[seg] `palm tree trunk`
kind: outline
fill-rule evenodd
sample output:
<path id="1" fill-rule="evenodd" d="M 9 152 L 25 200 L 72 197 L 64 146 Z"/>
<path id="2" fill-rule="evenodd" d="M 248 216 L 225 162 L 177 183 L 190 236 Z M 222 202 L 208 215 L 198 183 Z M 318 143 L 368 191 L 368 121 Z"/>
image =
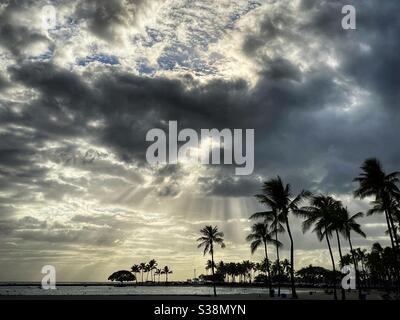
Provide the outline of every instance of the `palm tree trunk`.
<path id="1" fill-rule="evenodd" d="M 340 259 L 340 267 L 343 267 L 343 257 L 341 247 L 339 235 L 338 231 L 336 230 L 337 241 L 338 243 L 338 248 Z M 342 300 L 346 300 L 346 296 L 344 288 L 342 286 L 341 291 Z"/>
<path id="2" fill-rule="evenodd" d="M 400 292 L 400 280 L 399 259 L 399 246 L 395 228 L 394 225 L 393 219 L 389 210 L 385 210 L 385 214 L 388 226 L 389 233 L 391 240 L 391 244 L 395 254 L 396 260 L 395 271 L 397 287 L 397 291 Z"/>
<path id="3" fill-rule="evenodd" d="M 358 289 L 359 300 L 363 299 L 362 298 L 361 281 L 359 276 L 358 265 L 357 261 L 355 257 L 351 240 L 350 235 L 349 233 L 348 235 L 348 239 L 350 247 L 350 249 L 352 257 L 355 270 L 356 278 L 356 285 Z"/>
<path id="4" fill-rule="evenodd" d="M 396 233 L 396 229 L 394 223 L 392 215 L 390 211 L 391 210 L 387 210 L 387 214 L 389 219 L 389 221 L 392 231 L 392 237 L 393 235 L 395 245 L 398 250 L 399 248 L 399 244 Z"/>
<path id="5" fill-rule="evenodd" d="M 297 299 L 297 295 L 295 286 L 294 273 L 294 251 L 293 238 L 291 232 L 287 215 L 286 216 L 286 226 L 288 234 L 290 239 L 291 249 L 290 257 L 291 261 L 291 269 L 290 274 L 291 278 L 292 296 L 293 299 Z"/>
<path id="6" fill-rule="evenodd" d="M 214 262 L 213 249 L 213 245 L 211 242 L 210 253 L 211 251 L 212 267 L 213 284 L 213 286 L 214 296 L 216 297 L 217 296 L 216 289 L 215 277 L 214 266 Z"/>
<path id="7" fill-rule="evenodd" d="M 334 276 L 333 274 L 333 279 L 334 295 L 334 299 L 337 300 L 336 283 L 336 271 L 334 259 L 330 243 L 329 239 L 328 234 L 325 234 L 325 235 L 327 242 L 331 259 L 333 270 Z"/>
<path id="8" fill-rule="evenodd" d="M 267 244 L 268 243 L 264 242 L 265 254 L 266 264 L 266 268 L 268 280 L 269 292 L 270 297 L 272 297 L 272 287 L 270 271 L 269 265 L 268 252 L 267 248 Z"/>
<path id="9" fill-rule="evenodd" d="M 390 224 L 389 217 L 387 210 L 385 210 L 385 215 L 388 228 L 390 238 L 391 242 L 391 245 L 394 250 L 395 247 L 394 240 L 393 238 L 392 229 Z"/>
<path id="10" fill-rule="evenodd" d="M 278 268 L 277 272 L 278 278 L 278 295 L 280 298 L 280 289 L 281 291 L 280 284 L 280 262 L 279 253 L 279 249 L 278 245 L 277 246 L 276 244 L 277 260 Z M 277 226 L 275 226 L 275 240 L 277 241 L 277 245 L 278 243 L 278 233 Z"/>

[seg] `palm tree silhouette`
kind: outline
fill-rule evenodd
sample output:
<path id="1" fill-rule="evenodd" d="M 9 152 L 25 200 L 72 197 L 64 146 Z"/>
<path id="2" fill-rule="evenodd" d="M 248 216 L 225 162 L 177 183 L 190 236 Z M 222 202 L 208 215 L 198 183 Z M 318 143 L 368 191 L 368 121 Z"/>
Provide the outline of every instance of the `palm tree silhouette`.
<path id="1" fill-rule="evenodd" d="M 217 268 L 216 267 L 215 263 L 211 260 L 208 260 L 206 264 L 205 269 L 207 271 L 213 268 Z"/>
<path id="2" fill-rule="evenodd" d="M 142 263 L 144 262 L 140 263 L 139 267 L 141 272 L 141 280 L 142 284 L 144 279 L 143 278 L 144 271 L 145 273 L 147 269 L 146 263 Z"/>
<path id="3" fill-rule="evenodd" d="M 197 239 L 199 243 L 198 248 L 204 247 L 204 256 L 208 253 L 211 255 L 212 267 L 213 282 L 214 296 L 217 296 L 216 291 L 215 274 L 214 265 L 215 267 L 214 258 L 214 244 L 218 244 L 222 248 L 226 247 L 223 241 L 224 234 L 218 231 L 218 226 L 211 227 L 213 226 L 205 226 L 200 232 L 202 236 Z"/>
<path id="4" fill-rule="evenodd" d="M 158 283 L 160 283 L 160 277 L 162 273 L 162 269 L 159 269 L 157 268 L 154 273 L 154 276 L 156 276 L 157 274 L 158 278 Z"/>
<path id="5" fill-rule="evenodd" d="M 172 274 L 173 272 L 174 271 L 170 270 L 168 266 L 166 266 L 162 269 L 161 273 L 164 274 L 165 274 L 165 282 L 168 283 L 168 274 Z"/>
<path id="6" fill-rule="evenodd" d="M 375 196 L 375 204 L 380 204 L 380 210 L 374 210 L 370 213 L 380 212 L 384 212 L 387 224 L 392 247 L 398 249 L 399 245 L 395 232 L 395 227 L 392 214 L 392 200 L 399 197 L 400 191 L 397 185 L 399 182 L 399 178 L 400 172 L 393 172 L 387 175 L 383 170 L 379 161 L 373 157 L 369 159 L 365 160 L 361 167 L 362 173 L 353 180 L 359 183 L 359 187 L 354 192 L 354 196 L 362 199 L 371 196 Z"/>
<path id="7" fill-rule="evenodd" d="M 290 276 L 291 272 L 291 264 L 289 260 L 288 259 L 284 259 L 281 263 L 281 267 L 284 275 Z"/>
<path id="8" fill-rule="evenodd" d="M 332 236 L 335 215 L 341 204 L 336 200 L 329 196 L 320 195 L 316 195 L 311 197 L 310 206 L 304 207 L 297 211 L 297 215 L 298 213 L 307 219 L 303 223 L 303 232 L 307 231 L 314 225 L 313 231 L 317 234 L 319 241 L 321 241 L 325 238 L 327 242 L 328 247 L 331 259 L 333 271 L 334 299 L 337 300 L 336 283 L 336 270 L 335 263 L 329 238 Z"/>
<path id="9" fill-rule="evenodd" d="M 140 270 L 141 270 L 139 265 L 136 264 L 131 267 L 131 271 L 134 273 L 136 282 L 137 284 L 137 278 L 136 274 L 140 272 Z"/>
<path id="10" fill-rule="evenodd" d="M 337 241 L 340 260 L 340 265 L 343 265 L 343 257 L 340 239 L 339 232 L 342 232 L 344 228 L 344 224 L 345 224 L 348 218 L 348 213 L 344 209 L 342 203 L 339 201 L 337 201 L 337 207 L 332 216 L 332 221 L 331 228 L 335 233 Z M 346 300 L 346 296 L 344 288 L 342 286 L 341 291 L 342 300 Z"/>
<path id="11" fill-rule="evenodd" d="M 361 167 L 362 173 L 353 180 L 359 183 L 359 187 L 354 192 L 354 196 L 362 199 L 369 196 L 375 196 L 374 207 L 369 213 L 384 212 L 392 247 L 393 250 L 398 262 L 396 267 L 397 281 L 397 287 L 399 293 L 400 291 L 400 280 L 399 259 L 400 261 L 399 240 L 397 234 L 397 229 L 394 223 L 393 214 L 393 204 L 395 200 L 399 199 L 400 195 L 400 191 L 398 187 L 400 172 L 394 172 L 387 174 L 383 171 L 381 164 L 378 159 L 372 158 L 365 160 Z"/>
<path id="12" fill-rule="evenodd" d="M 262 218 L 272 224 L 270 226 L 274 233 L 276 243 L 280 243 L 278 239 L 278 233 L 286 232 L 282 223 L 284 222 L 278 214 L 277 210 L 273 209 L 269 211 L 258 212 L 249 217 L 252 219 L 257 219 Z M 278 292 L 278 296 L 280 296 L 281 287 L 280 284 L 281 279 L 280 278 L 280 268 L 277 268 L 277 276 Z M 280 265 L 280 260 L 279 249 L 284 245 L 277 245 L 276 250 L 277 264 Z M 269 205 L 264 202 L 264 194 L 259 194 L 255 197 L 260 201 L 258 202 Z"/>
<path id="13" fill-rule="evenodd" d="M 151 277 L 151 281 L 156 281 L 153 278 L 153 271 L 157 269 L 157 263 L 155 259 L 153 259 L 149 261 L 148 265 L 148 269 L 150 272 Z"/>
<path id="14" fill-rule="evenodd" d="M 291 190 L 291 186 L 288 184 L 284 185 L 280 177 L 278 176 L 263 183 L 262 193 L 259 197 L 259 199 L 272 210 L 276 210 L 278 217 L 277 221 L 282 221 L 285 225 L 290 241 L 290 257 L 291 269 L 290 274 L 292 294 L 292 298 L 297 298 L 296 287 L 295 289 L 294 266 L 294 243 L 289 222 L 289 214 L 298 210 L 298 206 L 304 198 L 310 196 L 310 192 L 303 191 L 292 199 Z"/>
<path id="15" fill-rule="evenodd" d="M 264 250 L 266 263 L 266 270 L 268 279 L 269 293 L 271 297 L 273 296 L 272 289 L 272 285 L 270 269 L 269 267 L 270 263 L 268 255 L 268 243 L 272 243 L 276 246 L 280 246 L 282 244 L 271 237 L 271 233 L 269 230 L 269 226 L 267 221 L 261 223 L 257 223 L 252 226 L 252 233 L 247 236 L 246 240 L 250 242 L 251 251 L 252 255 L 260 246 L 264 246 Z"/>
<path id="16" fill-rule="evenodd" d="M 340 211 L 341 211 L 342 222 L 341 222 L 339 230 L 345 239 L 347 239 L 349 243 L 350 251 L 356 275 L 356 281 L 358 289 L 359 299 L 363 298 L 362 296 L 359 273 L 358 268 L 358 264 L 354 252 L 351 239 L 351 233 L 352 231 L 360 235 L 365 238 L 366 234 L 361 230 L 361 226 L 355 221 L 358 219 L 363 217 L 363 213 L 361 212 L 355 214 L 351 216 L 346 208 L 342 207 Z M 341 257 L 342 263 L 343 266 L 343 257 Z"/>

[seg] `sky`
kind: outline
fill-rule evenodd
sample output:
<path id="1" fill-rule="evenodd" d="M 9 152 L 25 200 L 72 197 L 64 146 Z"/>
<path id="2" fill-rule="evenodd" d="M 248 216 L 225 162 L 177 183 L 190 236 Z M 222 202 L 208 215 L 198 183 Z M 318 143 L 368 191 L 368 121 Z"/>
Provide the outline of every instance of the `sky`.
<path id="1" fill-rule="evenodd" d="M 216 250 L 216 261 L 262 260 L 262 251 L 252 256 L 245 238 L 250 229 L 249 215 L 263 209 L 254 197 L 265 180 L 280 175 L 285 183 L 291 183 L 294 195 L 303 189 L 331 195 L 343 202 L 352 213 L 369 210 L 368 200 L 353 199 L 352 192 L 357 186 L 352 182 L 364 158 L 379 157 L 387 172 L 400 169 L 399 87 L 400 81 L 400 4 L 398 0 L 373 1 L 329 0 L 217 0 L 95 0 L 14 1 L 0 0 L 0 281 L 34 281 L 42 279 L 41 268 L 45 265 L 55 265 L 58 281 L 105 281 L 112 272 L 155 258 L 161 266 L 168 265 L 173 271 L 170 280 L 184 280 L 204 272 L 206 260 L 195 242 L 203 225 L 217 225 L 225 235 L 226 248 Z M 184 164 L 157 166 L 146 163 L 146 132 L 153 128 L 166 128 L 169 121 L 177 121 L 179 128 L 255 129 L 255 167 L 252 176 L 235 176 L 233 166 Z M 318 242 L 316 235 L 301 233 L 301 219 L 290 217 L 295 243 L 295 268 L 311 264 L 330 267 L 326 244 Z M 368 248 L 376 241 L 388 245 L 383 216 L 365 217 L 362 222 L 367 239 L 354 236 L 354 245 Z M 357 9 L 357 30 L 343 30 L 341 7 L 352 3 Z M 55 24 L 44 29 L 45 5 L 53 5 L 56 15 Z M 280 235 L 284 244 L 281 256 L 288 259 L 288 235 Z"/>

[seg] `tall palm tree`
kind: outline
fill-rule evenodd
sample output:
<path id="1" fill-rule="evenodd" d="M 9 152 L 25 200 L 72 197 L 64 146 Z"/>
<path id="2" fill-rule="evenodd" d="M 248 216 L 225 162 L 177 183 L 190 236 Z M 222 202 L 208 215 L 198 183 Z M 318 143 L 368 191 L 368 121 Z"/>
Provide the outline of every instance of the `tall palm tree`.
<path id="1" fill-rule="evenodd" d="M 157 269 L 157 263 L 155 259 L 153 259 L 149 261 L 148 266 L 149 271 L 151 276 L 151 281 L 156 281 L 153 278 L 153 271 Z"/>
<path id="2" fill-rule="evenodd" d="M 142 263 L 144 262 L 140 263 L 139 267 L 141 272 L 141 281 L 143 284 L 143 275 L 145 271 L 146 273 L 147 268 L 146 263 Z"/>
<path id="3" fill-rule="evenodd" d="M 218 244 L 222 248 L 226 247 L 223 240 L 224 234 L 219 231 L 217 226 L 211 227 L 213 226 L 206 226 L 200 230 L 201 236 L 196 240 L 201 243 L 198 243 L 198 248 L 204 247 L 204 256 L 208 253 L 211 255 L 212 267 L 213 282 L 214 296 L 217 296 L 216 291 L 215 274 L 214 252 L 215 244 Z"/>
<path id="4" fill-rule="evenodd" d="M 292 298 L 297 298 L 294 275 L 294 243 L 289 222 L 289 214 L 295 212 L 303 199 L 311 195 L 309 192 L 303 191 L 292 199 L 291 188 L 289 184 L 284 185 L 280 177 L 277 177 L 264 182 L 262 190 L 262 196 L 261 196 L 263 203 L 267 205 L 272 210 L 276 210 L 279 217 L 278 219 L 284 223 L 290 240 L 290 257 L 291 269 L 290 273 L 292 293 Z"/>
<path id="5" fill-rule="evenodd" d="M 264 247 L 265 258 L 266 262 L 266 270 L 268 279 L 269 293 L 271 297 L 273 296 L 272 289 L 272 285 L 270 269 L 269 267 L 270 263 L 268 255 L 268 243 L 274 244 L 277 247 L 281 245 L 281 243 L 272 238 L 271 233 L 269 230 L 269 226 L 267 221 L 261 223 L 257 223 L 252 226 L 252 233 L 247 236 L 246 240 L 250 242 L 251 251 L 252 255 L 260 246 Z"/>
<path id="6" fill-rule="evenodd" d="M 338 201 L 329 196 L 320 195 L 316 195 L 311 198 L 310 202 L 310 206 L 304 207 L 296 212 L 301 215 L 307 219 L 303 222 L 303 232 L 308 231 L 313 225 L 314 227 L 313 232 L 315 232 L 320 242 L 325 238 L 327 242 L 332 264 L 333 272 L 334 294 L 334 299 L 337 300 L 336 283 L 336 270 L 335 263 L 332 251 L 330 240 L 329 240 L 332 235 L 333 229 L 333 224 L 335 213 L 338 209 Z"/>
<path id="7" fill-rule="evenodd" d="M 383 170 L 380 161 L 374 158 L 366 159 L 361 167 L 362 173 L 357 177 L 353 179 L 359 183 L 359 188 L 353 193 L 357 197 L 364 198 L 370 196 L 375 196 L 375 202 L 380 208 L 379 212 L 384 212 L 393 251 L 397 261 L 396 268 L 397 288 L 400 293 L 400 253 L 399 240 L 397 236 L 397 229 L 395 226 L 393 216 L 393 199 L 400 199 L 400 191 L 398 187 L 400 172 L 394 172 L 387 174 Z"/>
<path id="8" fill-rule="evenodd" d="M 387 208 L 389 213 L 390 212 L 393 217 L 393 222 L 394 222 L 392 231 L 389 229 L 385 232 L 390 235 L 394 238 L 394 243 L 398 243 L 399 239 L 398 230 L 398 226 L 396 226 L 396 223 L 399 224 L 400 212 L 400 199 L 391 199 L 387 202 L 389 203 L 384 203 L 384 201 L 375 199 L 377 200 L 375 200 L 371 202 L 372 206 L 372 208 L 368 210 L 367 215 L 369 216 L 378 213 L 386 212 L 385 211 Z"/>
<path id="9" fill-rule="evenodd" d="M 361 226 L 355 221 L 360 218 L 363 217 L 363 213 L 361 212 L 355 214 L 351 216 L 346 208 L 341 208 L 343 220 L 344 220 L 339 231 L 341 232 L 345 239 L 347 239 L 349 243 L 350 251 L 353 262 L 356 275 L 356 281 L 358 289 L 359 299 L 363 298 L 362 297 L 360 278 L 358 268 L 358 264 L 354 252 L 351 240 L 351 233 L 352 231 L 360 235 L 365 238 L 366 234 L 361 230 Z M 343 257 L 342 260 L 343 262 Z"/>
<path id="10" fill-rule="evenodd" d="M 165 274 L 165 282 L 168 283 L 168 275 L 173 273 L 173 271 L 168 268 L 170 267 L 166 266 L 162 269 L 161 273 L 164 274 Z"/>
<path id="11" fill-rule="evenodd" d="M 278 233 L 282 233 L 286 231 L 285 230 L 281 220 L 281 216 L 279 216 L 276 208 L 269 211 L 258 212 L 249 217 L 252 219 L 257 219 L 262 218 L 272 224 L 270 226 L 274 233 L 276 243 L 279 243 L 278 237 Z M 280 296 L 281 287 L 280 284 L 281 281 L 280 276 L 280 268 L 277 268 L 277 278 L 278 292 L 278 296 Z M 265 195 L 261 194 L 257 194 L 255 197 L 259 200 L 260 203 L 269 205 L 264 200 Z M 283 245 L 279 246 L 276 246 L 276 250 L 277 264 L 280 265 L 280 259 L 279 250 Z"/>
<path id="12" fill-rule="evenodd" d="M 335 211 L 333 212 L 332 221 L 331 227 L 336 236 L 339 254 L 340 259 L 339 264 L 339 266 L 343 265 L 343 257 L 340 239 L 339 233 L 344 229 L 344 225 L 346 222 L 348 218 L 348 212 L 344 210 L 342 203 L 339 201 L 337 201 L 337 207 Z M 346 295 L 345 290 L 342 286 L 341 291 L 342 300 L 346 300 Z"/>
<path id="13" fill-rule="evenodd" d="M 135 280 L 137 284 L 138 279 L 137 281 L 137 276 L 136 276 L 140 271 L 141 270 L 139 265 L 136 264 L 131 267 L 131 271 L 134 273 L 135 277 Z"/>
<path id="14" fill-rule="evenodd" d="M 383 170 L 379 161 L 373 157 L 369 159 L 365 160 L 361 167 L 362 173 L 353 180 L 359 183 L 359 187 L 354 192 L 355 197 L 364 198 L 371 196 L 375 196 L 375 201 L 380 203 L 382 212 L 384 212 L 389 232 L 392 248 L 399 248 L 398 240 L 394 233 L 395 229 L 391 209 L 391 202 L 394 198 L 398 198 L 400 194 L 400 191 L 398 187 L 400 172 L 393 172 L 387 175 Z"/>
<path id="15" fill-rule="evenodd" d="M 150 274 L 151 268 L 150 264 L 146 264 L 145 266 L 146 278 L 146 282 L 148 282 L 149 272 Z"/>

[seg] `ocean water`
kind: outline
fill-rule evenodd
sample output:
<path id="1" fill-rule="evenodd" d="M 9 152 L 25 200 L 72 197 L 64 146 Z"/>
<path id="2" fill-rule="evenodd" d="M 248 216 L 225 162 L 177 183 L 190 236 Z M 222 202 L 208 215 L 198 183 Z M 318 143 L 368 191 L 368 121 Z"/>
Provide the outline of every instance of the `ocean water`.
<path id="1" fill-rule="evenodd" d="M 9 285 L 0 285 L 0 295 L 193 295 L 206 296 L 214 294 L 212 286 L 122 286 L 124 287 L 109 285 L 58 285 L 55 290 L 43 290 L 40 285 L 19 285 L 15 286 Z M 258 287 L 217 287 L 218 294 L 223 295 L 236 295 L 240 294 L 249 295 L 267 294 L 268 293 L 267 289 Z M 311 290 L 306 290 L 298 289 L 299 294 L 301 291 L 308 292 Z M 282 292 L 290 292 L 283 288 Z M 317 290 L 313 289 L 312 291 L 316 292 Z"/>

